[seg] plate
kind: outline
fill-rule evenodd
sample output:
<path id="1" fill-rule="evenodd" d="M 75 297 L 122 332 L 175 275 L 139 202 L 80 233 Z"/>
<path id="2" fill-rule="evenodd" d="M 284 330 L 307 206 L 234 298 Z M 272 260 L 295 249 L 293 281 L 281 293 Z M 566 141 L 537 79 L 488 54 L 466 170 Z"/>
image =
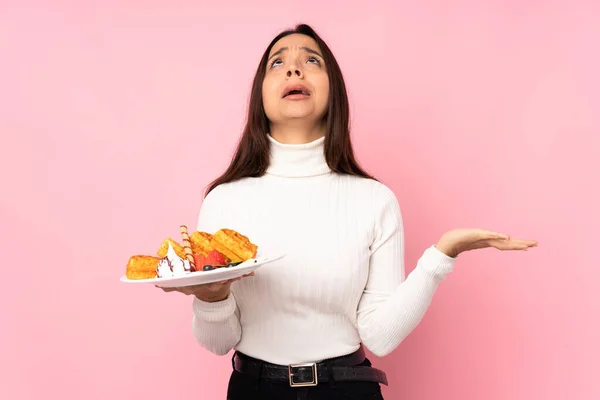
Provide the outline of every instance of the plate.
<path id="1" fill-rule="evenodd" d="M 212 283 L 237 278 L 250 273 L 254 271 L 263 265 L 276 261 L 284 257 L 284 255 L 279 255 L 272 257 L 262 256 L 248 260 L 234 267 L 220 268 L 208 271 L 195 271 L 181 276 L 161 278 L 140 279 L 130 280 L 126 276 L 122 276 L 120 280 L 122 282 L 136 284 L 150 284 L 165 288 L 190 286 L 195 285 Z"/>

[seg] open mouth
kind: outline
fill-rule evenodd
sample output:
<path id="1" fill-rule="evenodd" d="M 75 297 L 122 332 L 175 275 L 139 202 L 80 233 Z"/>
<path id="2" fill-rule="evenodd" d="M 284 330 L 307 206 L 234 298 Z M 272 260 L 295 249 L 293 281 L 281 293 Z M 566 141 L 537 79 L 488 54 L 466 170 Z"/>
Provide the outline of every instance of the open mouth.
<path id="1" fill-rule="evenodd" d="M 297 97 L 300 96 L 310 96 L 311 94 L 310 92 L 305 86 L 301 85 L 291 85 L 287 87 L 286 87 L 283 93 L 282 99 L 291 96 Z"/>

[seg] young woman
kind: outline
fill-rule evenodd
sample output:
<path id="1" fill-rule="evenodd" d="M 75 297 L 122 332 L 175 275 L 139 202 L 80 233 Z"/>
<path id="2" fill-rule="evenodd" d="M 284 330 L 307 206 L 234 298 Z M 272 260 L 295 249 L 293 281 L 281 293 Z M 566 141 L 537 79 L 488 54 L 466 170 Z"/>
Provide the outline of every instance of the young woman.
<path id="1" fill-rule="evenodd" d="M 513 239 L 504 234 L 478 229 L 457 229 L 444 234 L 436 244 L 426 249 L 413 271 L 405 278 L 403 225 L 399 205 L 392 191 L 365 172 L 355 161 L 349 134 L 349 106 L 342 73 L 330 49 L 308 25 L 302 25 L 275 36 L 261 59 L 253 84 L 246 127 L 229 168 L 210 185 L 199 215 L 198 230 L 212 232 L 225 227 L 242 232 L 258 245 L 287 254 L 282 260 L 261 267 L 252 277 L 214 284 L 174 289 L 193 297 L 193 332 L 199 344 L 215 354 L 223 355 L 235 348 L 227 399 L 382 399 L 380 384 L 387 384 L 385 373 L 372 367 L 364 352 L 363 345 L 377 356 L 385 356 L 395 349 L 422 319 L 440 282 L 452 271 L 457 257 L 461 252 L 488 247 L 504 250 L 524 250 L 537 245 L 536 241 Z"/>

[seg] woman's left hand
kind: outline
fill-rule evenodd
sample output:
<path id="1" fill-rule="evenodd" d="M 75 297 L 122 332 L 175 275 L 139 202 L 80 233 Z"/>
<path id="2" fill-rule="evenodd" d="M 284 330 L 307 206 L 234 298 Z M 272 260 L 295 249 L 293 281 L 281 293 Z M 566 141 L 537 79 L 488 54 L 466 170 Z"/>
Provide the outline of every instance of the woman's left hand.
<path id="1" fill-rule="evenodd" d="M 497 232 L 480 229 L 455 229 L 444 233 L 435 247 L 450 257 L 454 258 L 463 252 L 478 249 L 493 247 L 502 250 L 525 250 L 538 245 L 537 241 L 531 240 L 512 238 L 508 235 Z"/>

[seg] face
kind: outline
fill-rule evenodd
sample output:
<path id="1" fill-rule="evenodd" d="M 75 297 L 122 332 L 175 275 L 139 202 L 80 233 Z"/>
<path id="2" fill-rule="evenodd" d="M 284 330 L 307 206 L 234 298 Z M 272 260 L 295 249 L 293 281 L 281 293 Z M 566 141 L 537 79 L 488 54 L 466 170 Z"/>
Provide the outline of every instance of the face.
<path id="1" fill-rule="evenodd" d="M 284 123 L 292 119 L 303 119 L 310 123 L 322 120 L 326 112 L 329 98 L 329 82 L 326 66 L 320 50 L 315 41 L 310 37 L 299 34 L 293 34 L 280 39 L 271 49 L 268 60 L 262 88 L 263 104 L 268 119 L 273 123 Z"/>

